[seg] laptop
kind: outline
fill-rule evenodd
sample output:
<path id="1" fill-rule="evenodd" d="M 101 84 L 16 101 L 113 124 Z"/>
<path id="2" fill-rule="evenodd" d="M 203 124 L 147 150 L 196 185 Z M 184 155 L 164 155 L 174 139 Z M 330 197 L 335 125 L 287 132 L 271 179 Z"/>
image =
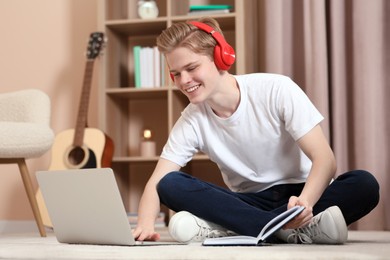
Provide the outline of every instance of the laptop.
<path id="1" fill-rule="evenodd" d="M 174 242 L 149 242 L 136 241 L 132 234 L 131 228 L 115 178 L 113 170 L 109 168 L 96 168 L 92 169 L 80 169 L 48 171 L 38 171 L 36 175 L 53 227 L 54 233 L 59 243 L 80 244 L 113 245 L 131 246 L 134 245 L 146 245 L 181 244 Z"/>

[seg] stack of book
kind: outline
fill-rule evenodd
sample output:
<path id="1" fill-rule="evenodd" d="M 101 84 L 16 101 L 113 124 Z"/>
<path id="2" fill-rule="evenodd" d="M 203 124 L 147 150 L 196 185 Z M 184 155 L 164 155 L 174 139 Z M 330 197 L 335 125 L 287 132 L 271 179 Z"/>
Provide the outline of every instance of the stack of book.
<path id="1" fill-rule="evenodd" d="M 228 5 L 191 5 L 190 8 L 188 15 L 206 15 L 219 14 L 230 13 L 232 6 Z"/>
<path id="2" fill-rule="evenodd" d="M 158 50 L 157 46 L 151 47 L 142 47 L 137 45 L 133 47 L 134 63 L 134 84 L 136 88 L 152 88 L 159 87 L 167 85 L 167 81 L 166 77 L 168 74 L 167 68 L 164 57 Z"/>
<path id="3" fill-rule="evenodd" d="M 160 212 L 155 222 L 155 227 L 166 227 L 165 218 L 165 214 L 164 212 Z M 129 222 L 132 228 L 136 228 L 135 227 L 137 224 L 138 219 L 138 215 L 139 214 L 135 213 L 128 212 L 127 214 Z"/>

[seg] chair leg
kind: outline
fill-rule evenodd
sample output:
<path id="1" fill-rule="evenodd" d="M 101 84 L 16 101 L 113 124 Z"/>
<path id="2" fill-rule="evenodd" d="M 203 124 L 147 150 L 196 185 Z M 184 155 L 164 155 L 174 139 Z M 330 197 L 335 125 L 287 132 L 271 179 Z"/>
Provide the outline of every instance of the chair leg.
<path id="1" fill-rule="evenodd" d="M 29 173 L 25 160 L 26 159 L 20 159 L 19 161 L 18 159 L 18 164 L 21 175 L 27 195 L 34 214 L 35 220 L 37 224 L 41 237 L 46 237 L 46 231 L 42 221 L 41 215 L 38 206 L 37 202 L 33 188 Z"/>

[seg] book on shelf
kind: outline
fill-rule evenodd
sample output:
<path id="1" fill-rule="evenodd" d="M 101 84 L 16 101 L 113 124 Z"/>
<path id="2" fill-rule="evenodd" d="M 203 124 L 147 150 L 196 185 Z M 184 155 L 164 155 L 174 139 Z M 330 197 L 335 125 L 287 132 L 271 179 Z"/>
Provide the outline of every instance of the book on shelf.
<path id="1" fill-rule="evenodd" d="M 166 73 L 168 73 L 164 57 L 158 50 L 157 46 L 150 47 L 146 46 L 137 46 L 139 45 L 131 47 L 133 48 L 133 59 L 128 62 L 133 62 L 134 66 L 134 84 L 135 88 L 154 88 L 164 86 L 166 86 L 168 83 L 165 78 L 166 78 Z"/>
<path id="2" fill-rule="evenodd" d="M 265 243 L 266 239 L 280 229 L 287 223 L 304 210 L 304 206 L 295 206 L 284 212 L 278 215 L 266 224 L 260 232 L 257 237 L 247 236 L 231 236 L 225 237 L 211 238 L 205 239 L 202 245 L 205 246 L 259 246 Z"/>
<path id="3" fill-rule="evenodd" d="M 165 214 L 164 212 L 160 212 L 157 217 L 155 223 L 155 227 L 166 227 L 165 218 Z M 132 228 L 133 228 L 137 225 L 138 219 L 138 214 L 136 213 L 128 212 L 127 214 L 129 222 Z"/>
<path id="4" fill-rule="evenodd" d="M 190 11 L 194 11 L 211 10 L 217 10 L 232 9 L 232 6 L 230 5 L 222 5 L 214 4 L 216 5 L 211 4 L 209 5 L 190 5 Z"/>
<path id="5" fill-rule="evenodd" d="M 153 63 L 153 49 L 150 47 L 142 47 L 140 53 L 140 67 L 141 83 L 141 87 L 144 88 L 149 88 L 154 87 L 153 84 L 153 72 L 154 74 L 153 68 L 154 70 Z"/>
<path id="6" fill-rule="evenodd" d="M 140 88 L 141 86 L 140 67 L 140 55 L 141 47 L 139 46 L 135 46 L 133 47 L 134 63 L 134 72 L 135 86 L 136 88 Z"/>
<path id="7" fill-rule="evenodd" d="M 191 5 L 189 9 L 189 15 L 208 15 L 217 14 L 230 13 L 232 8 L 232 6 L 228 5 Z"/>
<path id="8" fill-rule="evenodd" d="M 162 54 L 160 54 L 160 68 L 161 72 L 160 77 L 160 82 L 161 86 L 167 86 L 169 83 L 165 80 L 168 78 L 166 73 L 169 73 L 167 65 L 165 61 L 165 56 Z"/>
<path id="9" fill-rule="evenodd" d="M 154 86 L 161 86 L 161 71 L 160 56 L 161 56 L 157 46 L 154 46 L 153 49 L 153 69 L 154 73 L 153 78 L 154 82 L 153 83 Z"/>

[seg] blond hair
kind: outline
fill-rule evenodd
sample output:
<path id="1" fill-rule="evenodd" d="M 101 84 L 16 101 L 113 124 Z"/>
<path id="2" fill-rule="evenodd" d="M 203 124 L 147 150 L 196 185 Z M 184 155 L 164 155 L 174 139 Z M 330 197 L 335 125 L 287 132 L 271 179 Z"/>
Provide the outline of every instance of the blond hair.
<path id="1" fill-rule="evenodd" d="M 193 52 L 199 54 L 207 55 L 213 60 L 214 47 L 215 47 L 217 43 L 215 39 L 208 33 L 187 22 L 178 22 L 163 31 L 157 38 L 157 45 L 160 52 L 164 54 L 170 53 L 170 52 L 179 47 L 183 47 L 187 48 Z M 215 19 L 209 17 L 205 17 L 198 20 L 197 21 L 204 23 L 212 27 L 216 31 L 223 35 L 219 25 Z"/>

